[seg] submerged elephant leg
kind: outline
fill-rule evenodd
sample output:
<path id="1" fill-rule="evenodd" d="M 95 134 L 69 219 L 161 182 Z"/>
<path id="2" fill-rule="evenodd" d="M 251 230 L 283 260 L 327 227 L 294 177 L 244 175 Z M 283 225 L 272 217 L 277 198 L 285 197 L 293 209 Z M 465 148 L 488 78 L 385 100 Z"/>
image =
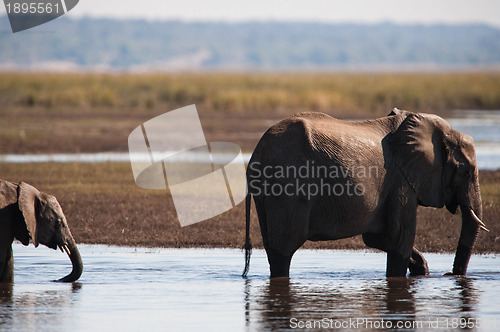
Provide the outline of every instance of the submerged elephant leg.
<path id="1" fill-rule="evenodd" d="M 290 237 L 287 238 L 287 232 L 269 232 L 267 241 L 264 242 L 264 246 L 267 254 L 270 267 L 270 278 L 289 277 L 289 273 L 291 261 L 292 258 L 297 249 L 306 241 L 305 237 L 296 241 L 290 241 Z"/>
<path id="2" fill-rule="evenodd" d="M 412 253 L 410 259 L 409 266 L 410 274 L 411 276 L 424 275 L 428 275 L 429 271 L 427 262 L 421 253 L 414 247 L 413 248 Z"/>
<path id="3" fill-rule="evenodd" d="M 13 261 L 12 248 L 10 247 L 8 248 L 0 249 L 0 282 L 11 283 L 13 282 L 13 270 L 14 266 L 13 265 Z"/>
<path id="4" fill-rule="evenodd" d="M 395 250 L 390 250 L 387 252 L 387 256 L 386 277 L 399 277 L 406 276 L 410 259 L 410 256 L 406 256 Z"/>
<path id="5" fill-rule="evenodd" d="M 282 255 L 275 253 L 267 251 L 268 261 L 270 265 L 270 270 L 271 278 L 289 277 L 289 273 L 291 260 L 293 255 Z"/>

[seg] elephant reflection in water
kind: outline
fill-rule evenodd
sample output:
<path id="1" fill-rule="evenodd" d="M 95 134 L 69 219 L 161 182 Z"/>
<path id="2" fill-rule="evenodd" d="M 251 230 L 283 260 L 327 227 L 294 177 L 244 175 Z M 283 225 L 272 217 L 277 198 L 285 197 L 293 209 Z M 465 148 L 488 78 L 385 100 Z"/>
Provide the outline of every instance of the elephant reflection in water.
<path id="1" fill-rule="evenodd" d="M 383 320 L 392 326 L 399 324 L 407 324 L 404 326 L 415 326 L 419 322 L 432 320 L 426 311 L 430 308 L 444 308 L 451 294 L 453 304 L 446 306 L 451 309 L 450 315 L 456 315 L 456 308 L 473 318 L 479 295 L 473 284 L 473 280 L 459 278 L 455 280 L 451 289 L 442 291 L 442 295 L 425 298 L 425 289 L 420 294 L 419 289 L 423 287 L 419 278 L 390 278 L 370 282 L 360 281 L 360 287 L 347 287 L 342 280 L 339 284 L 319 287 L 311 285 L 302 285 L 285 278 L 270 279 L 264 286 L 252 287 L 252 280 L 246 280 L 245 295 L 245 314 L 247 326 L 257 330 L 278 330 L 289 329 L 299 322 L 315 322 L 329 328 L 343 322 L 347 322 L 361 318 L 367 318 L 373 323 Z"/>
<path id="2" fill-rule="evenodd" d="M 39 289 L 31 287 L 27 290 L 17 290 L 14 283 L 0 283 L 0 331 L 34 331 L 41 321 L 45 322 L 47 321 L 51 322 L 50 326 L 57 330 L 56 326 L 61 326 L 64 315 L 61 315 L 61 311 L 74 305 L 76 299 L 79 291 L 82 287 L 82 283 L 72 283 L 65 288 L 57 287 L 53 289 L 46 289 L 52 285 L 45 284 L 39 285 Z M 69 326 L 62 330 L 71 330 Z"/>
<path id="3" fill-rule="evenodd" d="M 479 297 L 477 293 L 478 291 L 473 284 L 473 280 L 466 278 L 457 278 L 455 281 L 457 290 L 460 290 L 460 296 L 457 298 L 459 306 L 458 307 L 462 313 L 473 312 L 479 301 Z"/>
<path id="4" fill-rule="evenodd" d="M 415 286 L 416 280 L 412 278 L 411 279 L 399 278 L 387 278 L 385 290 L 386 315 L 390 317 L 397 316 L 397 319 L 387 319 L 391 321 L 395 327 L 398 321 L 402 321 L 405 323 L 409 322 L 410 324 L 415 321 L 416 312 L 415 301 L 412 289 Z"/>

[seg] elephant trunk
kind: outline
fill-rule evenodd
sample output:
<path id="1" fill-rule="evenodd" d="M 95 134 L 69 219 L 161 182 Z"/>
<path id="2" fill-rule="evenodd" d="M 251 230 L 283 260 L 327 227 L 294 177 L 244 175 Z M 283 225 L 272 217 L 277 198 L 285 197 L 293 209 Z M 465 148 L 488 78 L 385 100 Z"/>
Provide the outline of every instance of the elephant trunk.
<path id="1" fill-rule="evenodd" d="M 462 224 L 459 242 L 457 248 L 453 268 L 453 275 L 465 275 L 475 242 L 480 228 L 489 231 L 481 220 L 482 216 L 482 207 L 479 186 L 476 180 L 471 187 L 468 194 L 470 204 L 460 205 L 462 216 Z"/>
<path id="2" fill-rule="evenodd" d="M 72 263 L 72 269 L 71 273 L 57 281 L 61 282 L 73 282 L 79 279 L 83 271 L 83 263 L 78 249 L 74 240 L 72 236 L 70 235 L 66 244 L 61 247 L 68 255 Z"/>

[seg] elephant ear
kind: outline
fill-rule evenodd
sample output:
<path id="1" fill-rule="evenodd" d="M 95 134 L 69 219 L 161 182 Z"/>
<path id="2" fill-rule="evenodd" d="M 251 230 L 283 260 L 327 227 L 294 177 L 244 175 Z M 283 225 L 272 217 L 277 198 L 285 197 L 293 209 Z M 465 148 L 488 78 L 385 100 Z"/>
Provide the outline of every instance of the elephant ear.
<path id="1" fill-rule="evenodd" d="M 421 205 L 441 208 L 444 204 L 444 195 L 443 170 L 445 159 L 445 147 L 443 141 L 444 132 L 452 130 L 448 123 L 438 116 L 427 114 L 420 114 L 407 112 L 407 117 L 391 135 L 389 142 L 390 150 L 397 165 L 410 185 L 414 190 Z"/>
<path id="2" fill-rule="evenodd" d="M 38 199 L 39 191 L 32 186 L 24 182 L 20 182 L 18 186 L 18 205 L 21 212 L 24 223 L 33 243 L 36 248 L 39 244 L 37 236 L 37 227 L 36 206 L 38 203 Z"/>

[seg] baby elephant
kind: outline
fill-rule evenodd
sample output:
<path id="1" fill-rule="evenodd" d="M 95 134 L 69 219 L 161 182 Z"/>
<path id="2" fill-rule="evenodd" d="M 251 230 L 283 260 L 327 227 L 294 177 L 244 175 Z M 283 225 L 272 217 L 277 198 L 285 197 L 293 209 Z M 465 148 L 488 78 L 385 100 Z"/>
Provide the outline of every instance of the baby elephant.
<path id="1" fill-rule="evenodd" d="M 22 182 L 18 184 L 0 180 L 0 282 L 13 282 L 13 267 L 12 244 L 14 237 L 25 245 L 29 244 L 30 238 L 36 248 L 41 243 L 52 249 L 59 248 L 67 253 L 72 263 L 72 273 L 57 281 L 66 282 L 72 282 L 78 280 L 82 273 L 83 267 L 82 259 L 68 226 L 60 204 L 54 196 L 41 192 L 29 184 Z"/>

